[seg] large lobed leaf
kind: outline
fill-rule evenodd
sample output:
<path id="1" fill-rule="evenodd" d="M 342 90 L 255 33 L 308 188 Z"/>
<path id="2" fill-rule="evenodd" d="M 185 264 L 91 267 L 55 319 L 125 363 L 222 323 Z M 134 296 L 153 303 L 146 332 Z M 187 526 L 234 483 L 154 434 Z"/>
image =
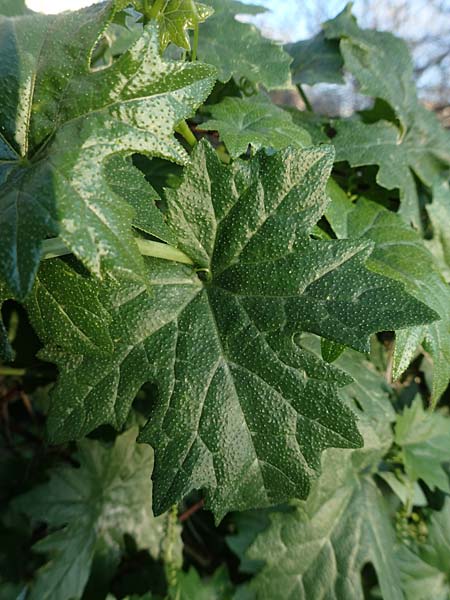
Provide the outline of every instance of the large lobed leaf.
<path id="1" fill-rule="evenodd" d="M 119 562 L 124 543 L 124 533 L 133 536 L 139 549 L 147 549 L 155 559 L 160 556 L 165 534 L 166 517 L 154 518 L 151 509 L 151 487 L 149 480 L 153 464 L 153 451 L 147 446 L 136 444 L 137 426 L 118 437 L 112 447 L 107 447 L 95 441 L 85 440 L 78 444 L 80 468 L 61 467 L 52 471 L 50 480 L 15 500 L 15 507 L 29 516 L 36 523 L 45 522 L 52 531 L 34 546 L 35 550 L 50 557 L 50 561 L 38 571 L 29 596 L 31 600 L 70 600 L 81 597 L 89 575 L 94 557 L 101 557 L 105 568 L 112 572 Z"/>
<path id="2" fill-rule="evenodd" d="M 361 92 L 378 99 L 373 111 L 369 111 L 365 118 L 367 122 L 355 120 L 343 120 L 336 123 L 335 128 L 337 133 L 333 139 L 336 149 L 336 160 L 347 160 L 352 166 L 379 165 L 377 180 L 380 185 L 388 189 L 399 188 L 401 203 L 400 211 L 405 220 L 419 226 L 421 222 L 418 196 L 414 175 L 429 187 L 437 183 L 450 165 L 450 137 L 440 125 L 435 115 L 425 109 L 419 102 L 413 77 L 413 66 L 406 42 L 388 33 L 359 28 L 351 12 L 350 3 L 337 17 L 323 25 L 325 38 L 331 41 L 338 40 L 345 66 L 356 78 L 361 86 Z"/>
<path id="3" fill-rule="evenodd" d="M 139 152 L 184 162 L 187 156 L 172 136 L 173 128 L 184 118 L 191 115 L 208 94 L 214 82 L 214 69 L 205 65 L 166 61 L 159 57 L 158 35 L 153 23 L 147 26 L 138 40 L 110 68 L 94 71 L 90 67 L 91 54 L 100 35 L 115 14 L 116 2 L 108 2 L 81 11 L 54 16 L 34 15 L 11 19 L 0 18 L 0 50 L 10 58 L 1 65 L 0 112 L 1 131 L 0 142 L 0 227 L 2 231 L 0 246 L 0 274 L 16 297 L 23 299 L 30 290 L 39 264 L 41 241 L 48 236 L 59 235 L 72 252 L 97 276 L 103 277 L 106 271 L 144 277 L 144 267 L 131 231 L 133 210 L 112 193 L 105 180 L 105 160 L 116 153 L 124 155 Z"/>
<path id="4" fill-rule="evenodd" d="M 201 26 L 198 50 L 198 57 L 205 62 L 216 66 L 218 70 L 218 79 L 223 82 L 227 82 L 232 76 L 238 82 L 244 79 L 256 85 L 262 84 L 268 90 L 289 88 L 291 82 L 290 69 L 291 58 L 280 45 L 263 37 L 255 26 L 237 21 L 235 17 L 239 14 L 254 14 L 261 12 L 260 8 L 232 0 L 206 0 L 206 3 L 214 9 L 214 14 Z"/>
<path id="5" fill-rule="evenodd" d="M 279 150 L 291 146 L 304 147 L 311 144 L 311 138 L 307 131 L 294 124 L 289 113 L 278 107 L 265 98 L 256 98 L 246 99 L 228 97 L 218 104 L 208 107 L 213 118 L 201 124 L 197 129 L 209 131 L 218 131 L 220 137 L 225 144 L 232 158 L 236 158 L 245 153 L 250 145 L 257 150 L 263 147 Z"/>
<path id="6" fill-rule="evenodd" d="M 333 160 L 332 148 L 289 149 L 270 156 L 260 153 L 251 161 L 225 168 L 207 142 L 201 142 L 195 150 L 180 188 L 166 191 L 168 206 L 167 223 L 178 240 L 178 247 L 192 258 L 196 268 L 148 258 L 147 264 L 152 296 L 145 285 L 124 277 L 118 287 L 113 281 L 95 290 L 111 318 L 110 333 L 115 345 L 111 355 L 63 348 L 50 338 L 58 332 L 58 323 L 33 321 L 40 335 L 47 340 L 46 359 L 57 362 L 61 375 L 53 397 L 48 423 L 51 437 L 58 441 L 81 437 L 104 422 L 121 427 L 138 390 L 147 380 L 158 384 L 158 398 L 141 437 L 155 448 L 154 509 L 159 514 L 194 488 L 204 488 L 208 504 L 219 519 L 230 510 L 270 505 L 292 497 L 307 497 L 310 481 L 319 471 L 321 451 L 330 446 L 356 447 L 361 443 L 352 411 L 340 402 L 335 389 L 349 383 L 349 377 L 293 343 L 293 333 L 307 330 L 366 351 L 370 333 L 434 320 L 436 314 L 403 292 L 403 287 L 363 267 L 372 247 L 366 243 L 343 241 L 319 241 L 310 239 L 309 233 L 329 202 L 324 190 Z M 31 314 L 41 306 L 38 298 Z"/>

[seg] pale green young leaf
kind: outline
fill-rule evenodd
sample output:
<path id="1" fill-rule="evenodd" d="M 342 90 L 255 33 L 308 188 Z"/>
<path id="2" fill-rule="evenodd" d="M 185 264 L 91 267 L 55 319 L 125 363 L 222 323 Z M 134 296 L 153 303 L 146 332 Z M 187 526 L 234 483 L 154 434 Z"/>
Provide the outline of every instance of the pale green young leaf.
<path id="1" fill-rule="evenodd" d="M 100 299 L 112 316 L 110 332 L 116 346 L 111 357 L 67 352 L 48 344 L 43 356 L 58 364 L 61 377 L 53 395 L 48 427 L 54 441 L 78 438 L 104 422 L 120 428 L 140 387 L 148 381 L 158 384 L 158 400 L 140 437 L 155 448 L 154 508 L 160 514 L 193 489 L 204 489 L 207 504 L 219 519 L 230 510 L 269 505 L 308 494 L 310 482 L 320 468 L 320 452 L 328 446 L 356 447 L 360 442 L 352 412 L 339 400 L 336 389 L 350 382 L 349 377 L 293 343 L 294 332 L 311 331 L 366 351 L 371 332 L 410 325 L 436 318 L 430 310 L 404 293 L 402 286 L 367 270 L 364 265 L 371 247 L 359 242 L 310 240 L 309 233 L 329 202 L 324 190 L 333 160 L 331 147 L 289 149 L 270 156 L 260 152 L 252 161 L 224 167 L 213 149 L 203 141 L 195 149 L 180 188 L 166 191 L 167 222 L 178 239 L 178 247 L 192 258 L 197 267 L 210 273 L 203 282 L 193 268 L 157 259 L 147 259 L 152 296 L 143 284 L 123 278 L 118 287 L 113 281 L 100 289 Z"/>
<path id="2" fill-rule="evenodd" d="M 213 118 L 198 126 L 198 129 L 208 131 L 217 131 L 225 144 L 230 155 L 234 158 L 246 153 L 249 145 L 257 150 L 263 147 L 269 147 L 277 150 L 286 148 L 287 146 L 304 147 L 311 144 L 311 137 L 305 130 L 294 124 L 289 113 L 263 98 L 256 98 L 246 99 L 227 97 L 220 103 L 207 108 Z"/>
<path id="3" fill-rule="evenodd" d="M 112 570 L 117 566 L 124 546 L 123 536 L 127 534 L 133 536 L 139 549 L 147 549 L 155 559 L 159 557 L 165 533 L 165 517 L 157 518 L 153 517 L 151 508 L 152 494 L 150 479 L 153 463 L 153 451 L 147 446 L 136 444 L 137 428 L 133 428 L 118 437 L 112 447 L 107 447 L 96 441 L 86 440 L 78 444 L 80 468 L 66 466 L 54 469 L 50 474 L 50 480 L 17 499 L 14 504 L 15 508 L 28 515 L 34 523 L 45 522 L 50 529 L 49 535 L 37 543 L 33 549 L 48 556 L 49 560 L 37 573 L 31 587 L 30 600 L 70 600 L 81 597 L 88 578 L 94 556 L 100 553 Z"/>
<path id="4" fill-rule="evenodd" d="M 227 82 L 232 76 L 238 82 L 243 78 L 256 85 L 261 84 L 268 90 L 288 88 L 291 84 L 290 68 L 291 58 L 280 45 L 263 37 L 255 26 L 245 23 L 239 22 L 234 18 L 238 14 L 255 14 L 259 8 L 231 0 L 206 0 L 206 3 L 214 9 L 214 14 L 201 26 L 199 39 L 198 54 L 199 59 L 209 64 L 216 66 L 218 70 L 218 79 L 223 82 Z"/>
<path id="5" fill-rule="evenodd" d="M 2 167 L 0 195 L 0 226 L 2 233 L 0 248 L 0 275 L 18 298 L 24 298 L 30 289 L 39 263 L 41 242 L 47 236 L 59 235 L 72 252 L 99 278 L 111 270 L 143 277 L 143 265 L 131 231 L 132 208 L 113 194 L 105 181 L 104 160 L 115 154 L 127 155 L 136 152 L 159 156 L 182 163 L 188 158 L 173 136 L 173 128 L 183 119 L 191 115 L 208 94 L 214 82 L 214 69 L 205 65 L 166 61 L 159 57 L 158 35 L 153 23 L 145 28 L 140 38 L 111 67 L 94 71 L 89 66 L 91 54 L 99 36 L 114 16 L 116 9 L 115 2 L 108 2 L 75 12 L 52 16 L 29 16 L 11 19 L 0 18 L 0 51 L 7 52 L 10 59 L 1 63 L 0 116 L 3 137 L 0 152 Z M 130 82 L 124 86 L 124 77 Z"/>
<path id="6" fill-rule="evenodd" d="M 306 502 L 300 502 L 293 513 L 280 513 L 272 515 L 270 527 L 259 536 L 246 554 L 248 558 L 264 561 L 264 566 L 248 585 L 250 598 L 261 600 L 273 600 L 282 589 L 284 600 L 318 600 L 324 598 L 359 600 L 363 597 L 361 569 L 370 562 L 375 570 L 384 600 L 402 600 L 403 596 L 400 579 L 394 556 L 395 533 L 381 495 L 371 478 L 360 474 L 352 467 L 351 454 L 343 450 L 325 454 L 322 475 L 314 485 L 310 496 Z"/>
<path id="7" fill-rule="evenodd" d="M 395 441 L 400 447 L 406 473 L 411 481 L 423 480 L 431 490 L 437 488 L 450 493 L 449 477 L 442 466 L 443 462 L 449 460 L 448 450 L 450 446 L 450 423 L 447 417 L 436 412 L 424 411 L 421 399 L 418 396 L 410 407 L 405 408 L 402 414 L 398 416 L 395 428 Z"/>

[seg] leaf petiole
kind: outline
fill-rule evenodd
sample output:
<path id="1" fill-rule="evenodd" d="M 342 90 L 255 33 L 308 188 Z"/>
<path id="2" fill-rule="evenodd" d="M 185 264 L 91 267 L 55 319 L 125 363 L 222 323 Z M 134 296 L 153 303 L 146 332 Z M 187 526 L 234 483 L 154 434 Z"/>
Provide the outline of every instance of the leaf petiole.
<path id="1" fill-rule="evenodd" d="M 21 377 L 25 375 L 26 373 L 26 369 L 21 368 L 17 368 L 5 366 L 0 366 L 0 376 L 14 376 Z"/>
<path id="2" fill-rule="evenodd" d="M 148 12 L 148 16 L 149 20 L 154 19 L 156 19 L 159 15 L 165 4 L 165 0 L 155 0 L 155 1 L 151 8 Z"/>
<path id="3" fill-rule="evenodd" d="M 176 132 L 180 134 L 191 147 L 195 147 L 197 143 L 197 139 L 196 138 L 187 124 L 186 121 L 182 121 L 176 128 Z"/>
<path id="4" fill-rule="evenodd" d="M 193 265 L 193 261 L 185 254 L 181 251 L 167 244 L 144 239 L 136 238 L 135 240 L 141 254 L 146 256 L 179 262 L 184 264 Z M 63 241 L 59 238 L 51 238 L 53 239 L 44 240 L 42 244 L 43 255 L 43 259 L 49 259 L 71 254 L 71 250 L 66 247 Z"/>

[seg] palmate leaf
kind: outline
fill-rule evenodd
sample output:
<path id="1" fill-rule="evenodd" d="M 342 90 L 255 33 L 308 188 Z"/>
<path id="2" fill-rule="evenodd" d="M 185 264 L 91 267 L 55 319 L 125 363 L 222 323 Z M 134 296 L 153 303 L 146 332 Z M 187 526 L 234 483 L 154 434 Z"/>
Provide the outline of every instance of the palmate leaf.
<path id="1" fill-rule="evenodd" d="M 320 451 L 329 446 L 358 447 L 360 441 L 353 415 L 339 400 L 335 389 L 349 383 L 349 377 L 293 343 L 292 334 L 308 330 L 365 351 L 372 332 L 420 323 L 436 318 L 432 311 L 403 292 L 402 286 L 365 269 L 364 264 L 372 247 L 362 242 L 310 240 L 309 233 L 329 202 L 324 190 L 333 160 L 331 147 L 289 149 L 270 156 L 260 153 L 251 161 L 225 168 L 207 142 L 201 142 L 195 150 L 180 188 L 165 191 L 169 207 L 167 221 L 178 240 L 178 247 L 193 259 L 196 269 L 157 259 L 147 259 L 152 296 L 144 284 L 123 278 L 119 286 L 111 283 L 99 289 L 99 299 L 111 315 L 111 336 L 116 344 L 112 356 L 67 351 L 50 342 L 43 356 L 58 364 L 61 375 L 53 396 L 48 423 L 51 438 L 61 441 L 82 436 L 104 422 L 120 428 L 140 387 L 149 380 L 158 385 L 158 399 L 141 437 L 155 448 L 154 510 L 161 513 L 194 488 L 204 488 L 207 502 L 219 519 L 230 510 L 269 505 L 294 496 L 305 497 L 320 466 Z M 34 320 L 38 334 L 48 336 Z"/>
<path id="2" fill-rule="evenodd" d="M 395 428 L 395 441 L 400 447 L 406 474 L 411 481 L 423 480 L 431 490 L 437 488 L 449 493 L 450 489 L 449 477 L 442 467 L 442 462 L 450 462 L 450 426 L 449 419 L 441 414 L 424 411 L 421 400 L 418 396 L 410 407 L 405 408 L 402 414 L 398 416 Z"/>
<path id="3" fill-rule="evenodd" d="M 440 269 L 447 282 L 450 282 L 450 232 L 448 226 L 450 219 L 450 185 L 448 180 L 443 180 L 434 186 L 433 191 L 433 199 L 432 204 L 426 206 L 433 229 L 433 239 L 426 242 L 435 257 L 439 263 Z"/>
<path id="4" fill-rule="evenodd" d="M 344 83 L 342 72 L 343 64 L 343 60 L 339 48 L 339 43 L 335 40 L 327 40 L 322 31 L 313 38 L 285 45 L 285 49 L 293 58 L 293 62 L 291 68 L 293 83 L 312 85 L 323 82 L 339 84 Z"/>
<path id="5" fill-rule="evenodd" d="M 184 118 L 191 115 L 208 94 L 214 81 L 214 70 L 204 65 L 168 62 L 159 58 L 158 35 L 153 24 L 149 25 L 135 44 L 109 68 L 92 72 L 89 66 L 91 52 L 100 34 L 115 14 L 115 2 L 109 2 L 76 12 L 53 16 L 34 16 L 0 20 L 1 48 L 10 58 L 1 66 L 0 119 L 2 126 L 2 141 L 0 147 L 0 226 L 2 233 L 0 248 L 0 275 L 19 299 L 29 292 L 39 263 L 41 242 L 46 236 L 58 234 L 75 255 L 94 273 L 101 277 L 107 269 L 143 276 L 143 265 L 131 232 L 132 208 L 113 195 L 105 180 L 104 161 L 112 155 L 139 152 L 183 162 L 187 157 L 172 135 L 174 126 Z"/>
<path id="6" fill-rule="evenodd" d="M 214 11 L 210 6 L 193 0 L 167 0 L 157 15 L 157 20 L 159 27 L 160 45 L 163 50 L 171 43 L 172 43 L 186 50 L 191 50 L 190 41 L 188 31 L 194 29 L 199 23 L 203 23 Z M 145 12 L 144 2 L 141 0 L 129 0 L 141 13 Z M 150 8 L 155 2 L 148 3 Z"/>
<path id="7" fill-rule="evenodd" d="M 112 573 L 120 560 L 124 533 L 133 536 L 139 549 L 147 549 L 155 559 L 159 557 L 165 534 L 166 517 L 154 518 L 151 509 L 151 487 L 149 480 L 153 463 L 153 451 L 147 446 L 136 444 L 137 426 L 118 437 L 112 447 L 107 447 L 95 441 L 85 440 L 78 444 L 80 468 L 62 467 L 53 470 L 49 481 L 15 500 L 15 508 L 28 515 L 35 522 L 45 522 L 52 531 L 34 546 L 35 551 L 49 556 L 49 562 L 40 569 L 31 587 L 30 600 L 70 600 L 81 597 L 88 578 L 94 557 L 102 556 L 103 563 Z"/>
<path id="8" fill-rule="evenodd" d="M 257 525 L 253 527 L 253 540 L 244 539 L 245 557 L 240 556 L 242 564 L 258 574 L 237 597 L 248 600 L 268 600 L 277 597 L 277 590 L 283 590 L 283 600 L 314 600 L 324 598 L 358 600 L 363 597 L 361 570 L 369 562 L 374 566 L 384 599 L 395 600 L 403 598 L 393 550 L 395 534 L 383 504 L 383 500 L 370 474 L 375 471 L 379 462 L 393 442 L 391 425 L 396 417 L 389 399 L 391 392 L 383 377 L 375 371 L 363 357 L 352 351 L 346 351 L 337 363 L 344 372 L 358 377 L 357 381 L 339 392 L 345 401 L 356 411 L 364 438 L 364 449 L 353 451 L 325 451 L 323 458 L 323 471 L 318 481 L 313 484 L 311 494 L 306 502 L 292 503 L 291 510 L 278 511 L 257 521 L 258 510 L 250 513 Z M 312 336 L 302 336 L 301 344 L 316 353 L 320 353 L 320 342 Z M 241 537 L 245 532 L 238 531 Z"/>
<path id="9" fill-rule="evenodd" d="M 375 123 L 366 123 L 356 120 L 345 120 L 334 123 L 337 134 L 333 139 L 336 149 L 336 160 L 347 160 L 352 166 L 379 165 L 377 180 L 380 185 L 388 189 L 399 188 L 401 203 L 400 211 L 405 220 L 420 226 L 419 203 L 414 174 L 429 188 L 435 184 L 450 165 L 450 136 L 440 125 L 435 115 L 427 110 L 419 103 L 413 77 L 413 66 L 406 43 L 389 33 L 360 29 L 351 13 L 351 4 L 335 19 L 324 24 L 325 37 L 330 40 L 340 40 L 340 49 L 347 69 L 354 75 L 361 85 L 361 92 L 382 100 L 387 105 L 367 116 L 370 120 L 383 119 Z"/>
<path id="10" fill-rule="evenodd" d="M 243 154 L 247 151 L 249 144 L 254 148 L 270 147 L 277 150 L 292 146 L 304 147 L 311 144 L 311 138 L 308 132 L 294 124 L 289 113 L 278 107 L 266 99 L 246 99 L 227 97 L 221 103 L 208 107 L 213 118 L 198 126 L 198 129 L 208 131 L 218 131 L 220 137 L 225 144 L 231 157 L 236 158 Z"/>
<path id="11" fill-rule="evenodd" d="M 410 293 L 433 309 L 440 316 L 440 320 L 434 323 L 397 332 L 393 368 L 393 377 L 398 378 L 409 365 L 419 344 L 423 343 L 433 360 L 432 402 L 435 403 L 446 389 L 450 378 L 450 288 L 443 279 L 433 257 L 416 231 L 405 224 L 399 216 L 368 200 L 360 199 L 354 207 L 348 199 L 348 210 L 342 208 L 342 204 L 332 213 L 326 213 L 331 225 L 335 227 L 334 216 L 338 213 L 345 216 L 346 224 L 344 228 L 338 219 L 337 232 L 345 237 L 371 240 L 376 244 L 370 259 L 370 268 L 402 282 Z M 332 198 L 340 198 L 339 193 L 334 192 Z"/>
<path id="12" fill-rule="evenodd" d="M 280 45 L 263 37 L 254 25 L 238 22 L 234 17 L 239 14 L 256 14 L 262 10 L 260 8 L 232 0 L 206 0 L 206 3 L 214 9 L 214 14 L 201 26 L 198 50 L 198 56 L 200 60 L 218 67 L 218 79 L 223 82 L 227 82 L 232 76 L 238 83 L 243 78 L 256 85 L 261 84 L 268 90 L 288 88 L 291 82 L 290 69 L 291 58 Z"/>
<path id="13" fill-rule="evenodd" d="M 413 550 L 403 547 L 399 547 L 397 559 L 401 572 L 406 600 L 427 600 L 431 598 L 438 600 L 447 600 L 450 593 L 449 575 L 450 571 L 450 503 L 447 499 L 442 510 L 438 512 L 433 512 L 428 529 L 428 537 L 425 543 L 417 545 Z"/>

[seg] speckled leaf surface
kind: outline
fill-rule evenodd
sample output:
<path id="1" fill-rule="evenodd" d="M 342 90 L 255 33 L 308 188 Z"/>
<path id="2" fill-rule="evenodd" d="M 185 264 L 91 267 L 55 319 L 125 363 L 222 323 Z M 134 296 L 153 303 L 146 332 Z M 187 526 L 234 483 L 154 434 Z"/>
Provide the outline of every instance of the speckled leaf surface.
<path id="1" fill-rule="evenodd" d="M 181 162 L 186 161 L 186 155 L 172 135 L 174 126 L 192 113 L 208 94 L 214 81 L 214 69 L 207 66 L 165 61 L 159 57 L 158 33 L 151 23 L 131 48 L 109 68 L 92 71 L 89 65 L 92 48 L 115 12 L 115 2 L 109 2 L 80 11 L 51 17 L 34 16 L 0 20 L 2 50 L 9 53 L 11 60 L 3 61 L 0 71 L 2 81 L 0 118 L 2 139 L 1 152 L 0 224 L 2 235 L 0 247 L 0 275 L 19 299 L 30 291 L 39 262 L 41 239 L 58 234 L 75 255 L 97 276 L 102 277 L 108 269 L 143 277 L 144 268 L 131 232 L 132 209 L 127 202 L 119 202 L 105 182 L 104 161 L 112 155 L 139 152 Z"/>
<path id="2" fill-rule="evenodd" d="M 79 468 L 68 466 L 57 468 L 50 472 L 50 480 L 15 500 L 15 508 L 29 516 L 35 522 L 45 522 L 50 529 L 49 534 L 33 546 L 36 551 L 47 556 L 49 560 L 37 573 L 36 579 L 31 583 L 30 600 L 70 600 L 81 597 L 88 578 L 94 557 L 101 555 L 105 565 L 112 570 L 117 566 L 124 543 L 123 537 L 126 533 L 134 538 L 139 549 L 147 549 L 155 560 L 159 557 L 165 534 L 166 517 L 154 518 L 151 510 L 152 490 L 149 480 L 153 464 L 153 452 L 149 446 L 136 444 L 137 426 L 119 436 L 112 447 L 107 447 L 96 441 L 86 440 L 78 444 Z"/>
<path id="3" fill-rule="evenodd" d="M 209 131 L 218 131 L 221 139 L 225 144 L 231 156 L 235 159 L 247 151 L 249 144 L 255 149 L 259 149 L 263 147 L 269 147 L 279 150 L 290 146 L 304 147 L 311 144 L 311 138 L 308 132 L 293 123 L 290 114 L 264 98 L 258 99 L 245 99 L 228 97 L 220 103 L 209 108 L 212 118 L 199 126 L 198 129 Z"/>
<path id="4" fill-rule="evenodd" d="M 268 90 L 288 88 L 291 82 L 290 69 L 291 58 L 280 45 L 263 37 L 254 25 L 238 22 L 234 17 L 238 14 L 255 14 L 255 7 L 231 0 L 207 0 L 206 4 L 212 7 L 215 12 L 205 23 L 201 25 L 198 52 L 199 59 L 217 67 L 219 81 L 227 82 L 233 76 L 238 83 L 243 78 L 257 85 L 262 84 Z"/>
<path id="5" fill-rule="evenodd" d="M 450 289 L 441 274 L 435 260 L 416 231 L 406 225 L 399 216 L 370 201 L 362 199 L 347 214 L 347 236 L 351 238 L 368 239 L 376 244 L 369 261 L 371 268 L 403 283 L 408 291 L 419 300 L 425 303 L 439 315 L 440 319 L 433 323 L 397 332 L 397 337 L 394 355 L 393 374 L 397 379 L 408 366 L 413 358 L 419 344 L 423 344 L 433 359 L 432 403 L 436 403 L 447 387 L 450 377 Z M 333 219 L 328 216 L 333 227 Z"/>
<path id="6" fill-rule="evenodd" d="M 176 239 L 166 224 L 162 213 L 158 208 L 156 203 L 161 200 L 158 194 L 146 180 L 142 172 L 132 165 L 131 158 L 124 158 L 118 154 L 107 161 L 106 168 L 106 177 L 108 184 L 114 193 L 132 206 L 135 212 L 133 218 L 132 223 L 135 228 L 170 244 L 176 245 Z"/>
<path id="7" fill-rule="evenodd" d="M 49 344 L 44 356 L 57 363 L 62 376 L 54 392 L 48 424 L 52 438 L 59 441 L 81 436 L 101 424 L 122 425 L 137 391 L 147 380 L 157 382 L 159 399 L 140 438 L 155 447 L 154 508 L 159 514 L 194 488 L 204 488 L 208 505 L 219 519 L 230 510 L 269 505 L 293 496 L 306 497 L 310 480 L 320 468 L 320 452 L 328 446 L 355 447 L 361 442 L 351 411 L 340 402 L 336 389 L 350 382 L 349 377 L 292 343 L 293 332 L 312 331 L 365 351 L 372 331 L 434 319 L 434 313 L 404 293 L 402 286 L 367 270 L 363 265 L 371 249 L 365 244 L 343 241 L 312 241 L 308 234 L 326 206 L 325 186 L 332 163 L 332 148 L 289 149 L 269 157 L 260 152 L 250 163 L 238 163 L 236 167 L 224 167 L 211 147 L 203 141 L 196 148 L 180 188 L 165 191 L 169 208 L 167 221 L 178 240 L 178 247 L 192 258 L 197 268 L 211 272 L 203 282 L 193 268 L 154 259 L 147 259 L 152 295 L 142 283 L 123 279 L 120 286 L 105 286 L 99 297 L 111 315 L 111 336 L 116 343 L 112 357 L 71 353 Z"/>
<path id="8" fill-rule="evenodd" d="M 284 45 L 285 49 L 293 58 L 293 62 L 291 66 L 292 77 L 293 83 L 312 85 L 324 82 L 339 84 L 344 83 L 342 72 L 343 62 L 339 47 L 339 43 L 335 40 L 327 40 L 323 32 L 319 32 L 314 38 Z"/>
<path id="9" fill-rule="evenodd" d="M 188 32 L 189 29 L 194 29 L 197 24 L 202 23 L 213 14 L 214 10 L 205 4 L 191 0 L 169 0 L 164 8 L 161 12 L 158 18 L 160 26 L 160 38 L 162 46 L 165 47 L 171 42 L 184 49 L 190 50 L 190 42 Z"/>

